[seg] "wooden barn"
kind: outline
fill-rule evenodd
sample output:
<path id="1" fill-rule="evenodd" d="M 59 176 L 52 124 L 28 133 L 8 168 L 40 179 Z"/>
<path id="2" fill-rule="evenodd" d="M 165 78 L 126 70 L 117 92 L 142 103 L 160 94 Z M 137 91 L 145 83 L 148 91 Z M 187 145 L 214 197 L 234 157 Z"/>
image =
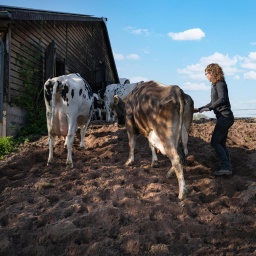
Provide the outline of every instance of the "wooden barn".
<path id="1" fill-rule="evenodd" d="M 103 88 L 112 83 L 119 83 L 118 75 L 112 51 L 106 23 L 107 19 L 86 15 L 39 10 L 6 6 L 0 5 L 0 136 L 7 136 L 15 134 L 13 127 L 20 127 L 26 123 L 26 115 L 25 111 L 14 104 L 15 100 L 22 92 L 27 80 L 33 81 L 33 86 L 40 88 L 49 77 L 72 73 L 78 73 L 87 80 L 95 92 Z"/>

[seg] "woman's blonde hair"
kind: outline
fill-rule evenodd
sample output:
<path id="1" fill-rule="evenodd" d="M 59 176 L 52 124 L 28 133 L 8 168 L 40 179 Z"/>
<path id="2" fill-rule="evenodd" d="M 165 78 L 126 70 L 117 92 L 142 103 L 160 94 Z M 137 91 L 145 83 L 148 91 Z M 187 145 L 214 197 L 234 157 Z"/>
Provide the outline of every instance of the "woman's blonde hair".
<path id="1" fill-rule="evenodd" d="M 218 81 L 223 81 L 225 80 L 224 73 L 222 69 L 218 64 L 214 63 L 211 63 L 213 64 L 209 64 L 205 69 L 205 72 L 210 73 L 212 77 L 212 80 L 211 81 L 213 85 L 216 85 Z"/>

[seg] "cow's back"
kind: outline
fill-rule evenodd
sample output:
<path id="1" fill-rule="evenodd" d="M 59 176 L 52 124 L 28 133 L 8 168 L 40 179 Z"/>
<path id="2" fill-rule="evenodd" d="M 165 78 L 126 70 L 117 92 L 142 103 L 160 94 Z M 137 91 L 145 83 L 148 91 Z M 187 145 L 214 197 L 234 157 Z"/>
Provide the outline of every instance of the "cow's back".
<path id="1" fill-rule="evenodd" d="M 127 95 L 136 87 L 138 83 L 129 83 L 127 84 L 111 84 L 107 86 L 104 95 L 104 99 L 107 100 L 112 103 L 114 95 L 118 95 L 122 99 Z"/>
<path id="2" fill-rule="evenodd" d="M 150 81 L 148 82 L 142 83 L 135 88 L 131 93 L 124 98 L 126 105 L 126 114 L 132 116 L 137 124 L 146 134 L 155 126 L 161 126 L 161 122 L 168 123 L 169 127 L 173 122 L 179 122 L 178 118 L 180 118 L 180 103 L 184 104 L 184 98 L 183 91 L 177 86 L 166 86 L 161 84 L 154 81 Z M 169 125 L 168 120 L 172 121 Z"/>

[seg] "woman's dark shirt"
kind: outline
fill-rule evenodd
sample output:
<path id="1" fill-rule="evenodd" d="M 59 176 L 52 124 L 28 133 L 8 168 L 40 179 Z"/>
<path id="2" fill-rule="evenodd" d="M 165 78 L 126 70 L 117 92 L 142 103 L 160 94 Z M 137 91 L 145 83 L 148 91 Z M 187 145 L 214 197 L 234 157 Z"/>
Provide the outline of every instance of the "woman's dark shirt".
<path id="1" fill-rule="evenodd" d="M 225 81 L 220 81 L 215 85 L 216 86 L 212 85 L 211 90 L 211 102 L 209 103 L 205 106 L 203 107 L 207 107 L 211 110 L 213 110 L 217 118 L 222 116 L 227 117 L 233 117 L 233 113 L 231 110 L 231 105 L 229 100 L 228 91 L 227 85 Z"/>

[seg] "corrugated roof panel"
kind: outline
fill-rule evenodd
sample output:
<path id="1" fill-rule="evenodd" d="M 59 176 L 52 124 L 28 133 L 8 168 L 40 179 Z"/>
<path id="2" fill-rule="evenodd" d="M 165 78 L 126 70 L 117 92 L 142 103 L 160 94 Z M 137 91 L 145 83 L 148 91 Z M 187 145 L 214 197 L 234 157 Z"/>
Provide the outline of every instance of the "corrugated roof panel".
<path id="1" fill-rule="evenodd" d="M 0 10 L 3 11 L 8 11 L 11 15 L 11 19 L 14 20 L 57 20 L 62 21 L 60 20 L 66 21 L 70 20 L 75 21 L 103 21 L 106 19 L 102 18 L 94 17 L 90 15 L 85 15 L 69 13 L 57 12 L 41 10 L 30 9 L 24 8 L 20 8 L 0 5 Z"/>

